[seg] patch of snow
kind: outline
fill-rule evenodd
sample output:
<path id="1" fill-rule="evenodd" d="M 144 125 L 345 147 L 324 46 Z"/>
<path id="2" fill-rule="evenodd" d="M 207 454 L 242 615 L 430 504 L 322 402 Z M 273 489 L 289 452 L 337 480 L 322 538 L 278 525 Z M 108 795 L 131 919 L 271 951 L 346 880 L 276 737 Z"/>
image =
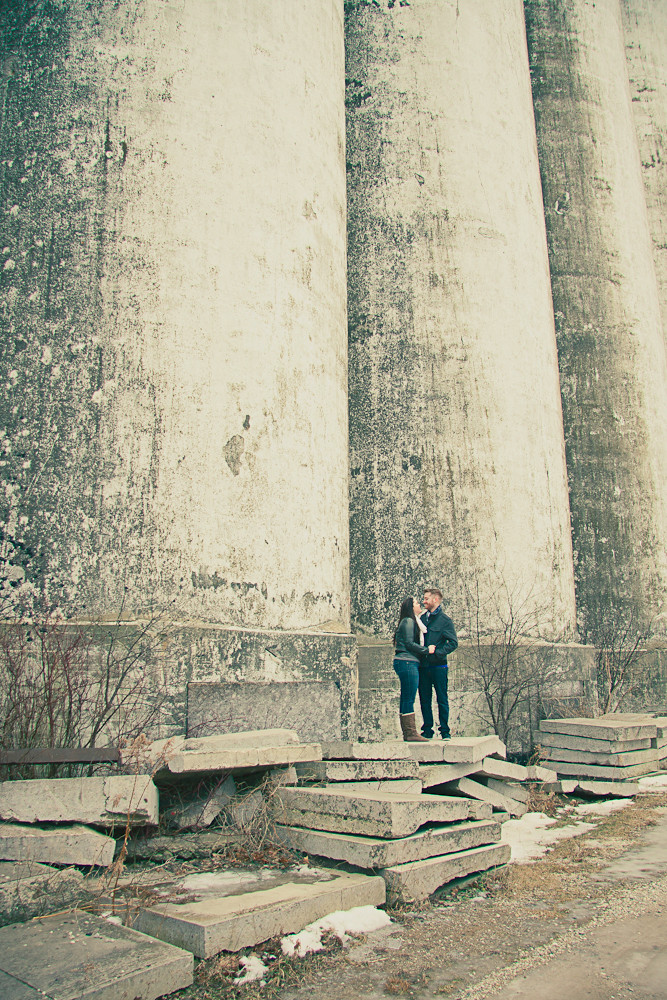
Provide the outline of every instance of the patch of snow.
<path id="1" fill-rule="evenodd" d="M 596 823 L 587 823 L 580 821 L 554 830 L 550 828 L 558 821 L 541 813 L 532 813 L 528 812 L 520 819 L 507 821 L 503 824 L 501 839 L 503 843 L 508 843 L 511 849 L 511 862 L 529 862 L 543 856 L 558 841 L 582 834 L 595 827 Z"/>
<path id="2" fill-rule="evenodd" d="M 268 967 L 255 955 L 239 958 L 239 963 L 245 970 L 242 975 L 234 979 L 234 984 L 242 984 L 259 980 L 263 980 L 264 974 L 268 971 Z"/>
<path id="3" fill-rule="evenodd" d="M 321 951 L 323 947 L 321 939 L 324 933 L 331 932 L 344 944 L 349 940 L 348 935 L 358 935 L 377 930 L 390 924 L 392 919 L 384 912 L 371 905 L 364 905 L 345 911 L 336 911 L 306 926 L 301 932 L 283 937 L 281 947 L 284 955 L 302 957 L 311 952 Z"/>
<path id="4" fill-rule="evenodd" d="M 588 803 L 581 803 L 575 807 L 575 812 L 580 815 L 607 816 L 632 804 L 633 798 L 625 798 L 623 799 L 617 799 L 600 801 L 596 801 Z"/>
<path id="5" fill-rule="evenodd" d="M 667 791 L 667 771 L 663 774 L 650 775 L 639 779 L 638 782 L 641 792 Z"/>

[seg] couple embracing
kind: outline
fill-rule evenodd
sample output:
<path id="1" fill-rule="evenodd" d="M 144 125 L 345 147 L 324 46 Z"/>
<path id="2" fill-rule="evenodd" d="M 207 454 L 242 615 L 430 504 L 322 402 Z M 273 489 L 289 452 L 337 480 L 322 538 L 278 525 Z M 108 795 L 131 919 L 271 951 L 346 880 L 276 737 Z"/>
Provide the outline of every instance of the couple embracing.
<path id="1" fill-rule="evenodd" d="M 440 733 L 444 741 L 450 738 L 449 719 L 447 655 L 457 648 L 458 643 L 453 622 L 442 610 L 442 593 L 438 589 L 426 588 L 423 597 L 424 611 L 414 598 L 408 597 L 401 604 L 398 627 L 394 635 L 395 653 L 393 665 L 400 682 L 400 722 L 404 741 L 421 742 L 433 738 L 434 730 L 432 695 L 435 690 L 438 709 Z M 421 736 L 417 733 L 414 709 L 417 690 L 419 694 L 423 723 Z"/>

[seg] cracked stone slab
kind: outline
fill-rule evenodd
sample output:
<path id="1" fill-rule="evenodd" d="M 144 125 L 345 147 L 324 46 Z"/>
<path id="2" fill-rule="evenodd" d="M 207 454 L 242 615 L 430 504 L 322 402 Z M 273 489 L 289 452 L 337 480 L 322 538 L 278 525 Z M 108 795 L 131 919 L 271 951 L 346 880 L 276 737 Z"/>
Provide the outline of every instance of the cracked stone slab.
<path id="1" fill-rule="evenodd" d="M 402 760 L 387 759 L 379 760 L 324 760 L 307 764 L 296 764 L 296 770 L 301 782 L 314 781 L 340 782 L 345 781 L 373 781 L 402 779 L 419 777 L 419 764 L 411 758 Z"/>
<path id="2" fill-rule="evenodd" d="M 450 784 L 451 790 L 458 790 L 461 794 L 478 799 L 489 804 L 494 808 L 508 812 L 513 816 L 520 817 L 526 813 L 527 806 L 503 791 L 480 782 L 467 778 L 462 778 Z"/>
<path id="3" fill-rule="evenodd" d="M 542 733 L 560 733 L 570 736 L 587 737 L 593 739 L 604 739 L 614 741 L 632 740 L 657 737 L 657 728 L 654 720 L 641 721 L 641 719 L 606 716 L 595 718 L 577 718 L 544 720 L 540 721 L 540 729 Z"/>
<path id="4" fill-rule="evenodd" d="M 548 747 L 561 748 L 570 750 L 609 753 L 624 751 L 646 750 L 651 748 L 652 741 L 650 737 L 638 739 L 620 741 L 609 739 L 593 739 L 589 737 L 577 736 L 558 733 L 540 732 L 538 742 L 541 747 Z"/>
<path id="5" fill-rule="evenodd" d="M 440 764 L 433 764 L 419 763 L 419 774 L 424 788 L 430 788 L 442 784 L 476 773 L 479 769 L 479 762 L 451 764 L 442 763 Z"/>
<path id="6" fill-rule="evenodd" d="M 395 740 L 363 743 L 337 740 L 322 743 L 322 759 L 327 760 L 396 760 L 411 759 L 410 753 L 404 741 Z"/>
<path id="7" fill-rule="evenodd" d="M 193 957 L 190 953 L 99 917 L 75 909 L 74 913 L 60 914 L 23 924 L 16 923 L 0 929 L 0 995 L 5 1000 L 30 1000 L 40 998 L 57 1000 L 153 1000 L 185 988 L 193 983 Z"/>
<path id="8" fill-rule="evenodd" d="M 426 743 L 409 743 L 405 744 L 413 758 L 419 762 L 448 763 L 466 763 L 481 762 L 484 758 L 495 754 L 504 759 L 506 755 L 506 747 L 498 737 L 493 735 L 478 737 L 454 737 L 450 740 L 446 741 L 433 740 Z"/>
<path id="9" fill-rule="evenodd" d="M 501 825 L 493 820 L 481 820 L 435 826 L 403 838 L 387 839 L 311 830 L 299 827 L 277 826 L 280 837 L 291 847 L 307 854 L 345 862 L 363 868 L 383 868 L 500 841 Z"/>
<path id="10" fill-rule="evenodd" d="M 371 781 L 358 781 L 346 782 L 340 786 L 345 791 L 385 791 L 395 794 L 399 793 L 420 794 L 422 791 L 422 785 L 421 778 L 413 778 L 409 779 L 403 779 Z"/>
<path id="11" fill-rule="evenodd" d="M 379 873 L 386 882 L 388 900 L 392 902 L 399 901 L 416 901 L 425 899 L 440 887 L 457 878 L 477 872 L 481 872 L 508 862 L 512 851 L 508 844 L 499 843 L 462 851 L 446 855 L 389 867 L 381 869 Z"/>
<path id="12" fill-rule="evenodd" d="M 491 757 L 487 757 L 483 759 L 476 773 L 490 778 L 505 779 L 513 781 L 524 782 L 528 780 L 528 769 L 524 766 Z"/>
<path id="13" fill-rule="evenodd" d="M 623 743 L 618 743 L 619 750 L 615 752 L 607 752 L 572 750 L 554 747 L 542 747 L 541 756 L 557 770 L 556 764 L 560 762 L 593 764 L 614 767 L 625 767 L 647 763 L 653 767 L 659 759 L 661 751 L 657 748 L 644 749 L 635 751 L 625 751 Z"/>
<path id="14" fill-rule="evenodd" d="M 271 938 L 299 931 L 308 924 L 334 911 L 365 905 L 382 905 L 386 897 L 385 882 L 377 876 L 338 873 L 332 870 L 301 869 L 300 873 L 280 872 L 274 877 L 254 871 L 245 881 L 242 872 L 206 873 L 184 879 L 182 885 L 196 900 L 182 903 L 169 902 L 140 910 L 132 923 L 138 930 L 187 950 L 201 958 L 210 957 L 222 951 L 237 951 Z"/>
<path id="15" fill-rule="evenodd" d="M 21 823 L 53 822 L 90 823 L 103 826 L 150 825 L 158 825 L 158 790 L 146 775 L 112 775 L 114 776 L 21 780 L 0 782 L 0 819 Z"/>
<path id="16" fill-rule="evenodd" d="M 337 787 L 280 789 L 271 801 L 274 820 L 284 825 L 381 837 L 403 837 L 415 832 L 421 826 L 430 822 L 453 822 L 469 818 L 471 814 L 470 805 L 465 799 L 438 795 L 416 795 L 381 792 L 344 792 Z"/>
<path id="17" fill-rule="evenodd" d="M 600 797 L 612 796 L 613 797 L 631 797 L 640 793 L 641 789 L 639 784 L 635 782 L 625 781 L 612 782 L 591 780 L 591 781 L 582 780 L 574 781 L 576 792 L 587 796 Z M 567 782 L 561 782 L 562 785 Z"/>
<path id="18" fill-rule="evenodd" d="M 203 737 L 198 739 L 186 740 L 181 748 L 171 756 L 167 762 L 166 770 L 173 774 L 187 774 L 216 772 L 246 768 L 268 767 L 321 760 L 321 746 L 317 744 L 288 744 L 276 746 L 262 745 L 255 747 L 249 746 L 227 747 L 215 746 L 220 737 Z"/>
<path id="19" fill-rule="evenodd" d="M 43 828 L 19 824 L 1 823 L 0 828 L 0 858 L 9 861 L 33 861 L 64 865 L 99 866 L 107 866 L 112 863 L 116 846 L 114 839 L 82 825 L 62 826 L 55 828 Z"/>
<path id="20" fill-rule="evenodd" d="M 554 766 L 559 776 L 571 776 L 584 779 L 600 779 L 612 781 L 624 781 L 629 778 L 638 777 L 650 773 L 655 770 L 655 762 L 647 762 L 626 767 L 618 766 L 601 766 L 585 763 L 572 763 L 553 761 Z"/>

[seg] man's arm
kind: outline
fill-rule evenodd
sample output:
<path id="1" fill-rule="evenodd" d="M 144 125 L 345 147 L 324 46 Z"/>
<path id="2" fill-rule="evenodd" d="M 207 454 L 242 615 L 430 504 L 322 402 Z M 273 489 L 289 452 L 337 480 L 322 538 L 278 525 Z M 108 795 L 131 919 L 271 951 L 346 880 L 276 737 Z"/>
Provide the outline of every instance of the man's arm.
<path id="1" fill-rule="evenodd" d="M 442 613 L 442 631 L 438 638 L 436 645 L 436 654 L 446 657 L 457 648 L 458 642 L 453 622 L 450 618 Z"/>

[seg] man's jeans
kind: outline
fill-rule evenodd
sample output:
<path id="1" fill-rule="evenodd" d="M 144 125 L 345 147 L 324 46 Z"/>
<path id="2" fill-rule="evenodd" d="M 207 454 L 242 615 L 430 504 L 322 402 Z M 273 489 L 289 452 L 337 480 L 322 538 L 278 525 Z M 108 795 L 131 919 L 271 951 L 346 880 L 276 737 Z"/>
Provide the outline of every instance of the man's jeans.
<path id="1" fill-rule="evenodd" d="M 404 715 L 414 713 L 414 705 L 419 683 L 418 663 L 395 658 L 393 662 L 393 667 L 399 678 L 400 682 L 400 714 Z"/>
<path id="2" fill-rule="evenodd" d="M 448 678 L 448 666 L 435 666 L 419 665 L 419 696 L 423 720 L 422 735 L 428 738 L 432 737 L 434 733 L 434 723 L 432 707 L 432 691 L 435 690 L 438 707 L 440 733 L 443 738 L 450 736 L 449 723 Z"/>

